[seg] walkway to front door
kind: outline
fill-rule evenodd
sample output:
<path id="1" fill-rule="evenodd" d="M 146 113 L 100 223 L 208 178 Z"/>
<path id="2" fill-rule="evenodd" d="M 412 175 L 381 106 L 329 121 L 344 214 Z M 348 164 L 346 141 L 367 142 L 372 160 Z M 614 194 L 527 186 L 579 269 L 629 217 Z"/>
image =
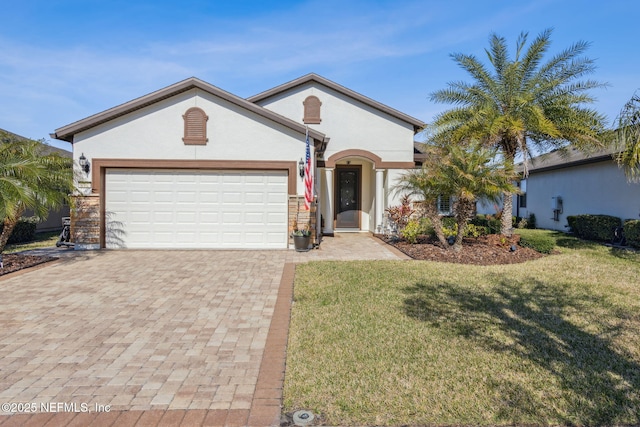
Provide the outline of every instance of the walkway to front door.
<path id="1" fill-rule="evenodd" d="M 289 251 L 287 258 L 287 262 L 292 262 L 297 263 L 310 261 L 333 260 L 339 261 L 358 260 L 390 260 L 409 259 L 411 258 L 391 246 L 386 244 L 367 232 L 354 232 L 342 233 L 336 232 L 333 237 L 324 236 L 318 249 L 313 250 L 301 253 Z"/>

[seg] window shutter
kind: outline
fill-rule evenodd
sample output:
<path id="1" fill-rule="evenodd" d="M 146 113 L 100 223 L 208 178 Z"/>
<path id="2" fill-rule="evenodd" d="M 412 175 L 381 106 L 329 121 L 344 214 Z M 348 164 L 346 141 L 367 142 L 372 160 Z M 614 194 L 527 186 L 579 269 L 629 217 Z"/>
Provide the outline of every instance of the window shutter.
<path id="1" fill-rule="evenodd" d="M 185 145 L 206 145 L 208 139 L 206 133 L 206 122 L 208 121 L 208 117 L 202 109 L 196 107 L 192 107 L 186 111 L 187 112 L 183 115 L 184 123 L 184 135 L 183 140 Z"/>
<path id="2" fill-rule="evenodd" d="M 303 103 L 304 107 L 304 115 L 303 122 L 306 124 L 321 124 L 320 109 L 322 104 L 319 99 L 315 96 L 308 96 Z"/>

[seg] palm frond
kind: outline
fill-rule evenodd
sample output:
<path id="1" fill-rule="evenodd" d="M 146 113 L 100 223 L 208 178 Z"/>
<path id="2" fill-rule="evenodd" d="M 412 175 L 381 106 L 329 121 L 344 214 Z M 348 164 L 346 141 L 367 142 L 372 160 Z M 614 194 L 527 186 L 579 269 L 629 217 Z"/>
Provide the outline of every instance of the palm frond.
<path id="1" fill-rule="evenodd" d="M 615 143 L 619 154 L 616 159 L 619 165 L 623 168 L 628 179 L 632 182 L 640 182 L 640 95 L 636 92 L 628 102 L 626 103 L 617 119 L 617 129 L 615 133 L 616 138 Z"/>

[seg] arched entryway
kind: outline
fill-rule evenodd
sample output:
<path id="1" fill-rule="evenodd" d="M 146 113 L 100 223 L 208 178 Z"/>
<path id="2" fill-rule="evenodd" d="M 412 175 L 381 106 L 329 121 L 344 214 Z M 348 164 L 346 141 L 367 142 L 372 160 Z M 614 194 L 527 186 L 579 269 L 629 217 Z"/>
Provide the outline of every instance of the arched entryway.
<path id="1" fill-rule="evenodd" d="M 331 234 L 335 231 L 375 231 L 377 224 L 381 223 L 384 203 L 384 176 L 385 170 L 381 167 L 382 163 L 380 157 L 368 151 L 352 149 L 335 153 L 328 158 L 322 170 L 324 201 L 322 211 L 324 234 Z"/>

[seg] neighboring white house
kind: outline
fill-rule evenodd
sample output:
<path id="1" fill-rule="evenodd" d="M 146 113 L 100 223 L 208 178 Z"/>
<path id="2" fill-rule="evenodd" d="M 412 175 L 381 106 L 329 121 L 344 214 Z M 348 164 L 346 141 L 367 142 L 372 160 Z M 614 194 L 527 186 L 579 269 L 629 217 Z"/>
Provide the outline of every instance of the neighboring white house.
<path id="1" fill-rule="evenodd" d="M 336 231 L 374 231 L 382 222 L 385 208 L 392 203 L 389 188 L 399 174 L 415 165 L 413 136 L 425 123 L 314 74 L 310 74 L 247 99 L 241 98 L 198 79 L 191 78 L 55 130 L 51 137 L 72 142 L 74 160 L 87 159 L 89 171 L 79 186 L 85 188 L 85 194 L 77 198 L 72 228 L 78 248 L 287 248 L 294 220 L 309 223 L 318 236 Z M 300 160 L 305 157 L 307 132 L 311 143 L 316 201 L 309 212 L 303 206 L 304 185 L 299 173 Z"/>
<path id="2" fill-rule="evenodd" d="M 533 213 L 536 218 L 536 226 L 540 228 L 567 231 L 567 216 L 583 214 L 604 214 L 619 217 L 623 220 L 628 219 L 638 219 L 640 215 L 640 184 L 628 182 L 624 173 L 613 159 L 611 150 L 601 151 L 587 155 L 569 146 L 567 150 L 558 150 L 533 158 L 528 168 L 529 174 L 527 178 L 521 181 L 522 196 L 514 198 L 513 215 L 526 218 Z"/>

